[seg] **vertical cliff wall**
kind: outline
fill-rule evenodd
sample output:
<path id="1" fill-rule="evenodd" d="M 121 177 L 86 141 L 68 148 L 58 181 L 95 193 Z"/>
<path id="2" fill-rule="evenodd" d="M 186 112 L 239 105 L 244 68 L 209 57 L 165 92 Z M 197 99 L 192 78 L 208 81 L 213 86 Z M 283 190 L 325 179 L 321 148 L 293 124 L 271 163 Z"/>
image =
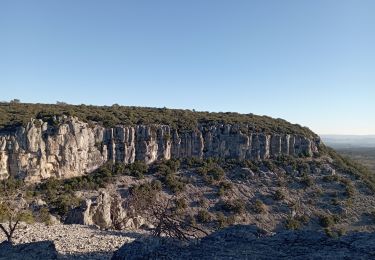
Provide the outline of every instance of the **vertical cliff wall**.
<path id="1" fill-rule="evenodd" d="M 298 156 L 302 154 L 309 156 L 318 151 L 319 139 L 311 137 L 289 134 L 274 134 L 243 132 L 238 125 L 224 125 L 206 126 L 200 125 L 192 131 L 181 132 L 166 125 L 138 125 L 134 127 L 122 126 L 111 128 L 105 128 L 96 124 L 89 124 L 72 117 L 61 118 L 59 125 L 51 125 L 40 120 L 33 120 L 24 127 L 18 127 L 14 133 L 0 133 L 0 178 L 4 179 L 13 176 L 23 178 L 29 181 L 36 182 L 49 177 L 67 178 L 91 172 L 108 161 L 127 164 L 139 160 L 148 164 L 161 159 L 193 157 L 202 158 L 215 157 L 256 160 L 266 159 L 281 155 Z"/>

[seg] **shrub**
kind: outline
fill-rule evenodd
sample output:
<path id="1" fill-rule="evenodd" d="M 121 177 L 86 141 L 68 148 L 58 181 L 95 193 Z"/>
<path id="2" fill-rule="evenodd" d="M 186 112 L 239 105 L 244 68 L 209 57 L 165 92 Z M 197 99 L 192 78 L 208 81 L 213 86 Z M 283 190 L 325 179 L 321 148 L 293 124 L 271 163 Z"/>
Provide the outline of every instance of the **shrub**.
<path id="1" fill-rule="evenodd" d="M 324 230 L 325 234 L 330 237 L 332 238 L 336 238 L 337 236 L 332 230 L 331 228 L 327 227 L 325 227 Z"/>
<path id="2" fill-rule="evenodd" d="M 178 179 L 174 174 L 170 174 L 165 177 L 165 183 L 168 188 L 174 193 L 178 193 L 182 192 L 185 188 L 185 184 Z"/>
<path id="3" fill-rule="evenodd" d="M 219 196 L 223 196 L 225 195 L 230 191 L 231 191 L 233 187 L 232 183 L 228 182 L 223 182 L 225 181 L 221 182 L 220 181 L 218 194 Z"/>
<path id="4" fill-rule="evenodd" d="M 330 182 L 339 181 L 339 177 L 336 175 L 328 175 L 323 177 L 323 181 L 328 182 Z"/>
<path id="5" fill-rule="evenodd" d="M 348 231 L 344 228 L 339 228 L 337 231 L 338 236 L 344 236 L 347 232 Z"/>
<path id="6" fill-rule="evenodd" d="M 339 204 L 340 206 L 340 202 L 338 198 L 333 198 L 331 201 L 332 205 L 338 206 Z"/>
<path id="7" fill-rule="evenodd" d="M 38 221 L 47 224 L 45 225 L 50 225 L 52 224 L 51 220 L 51 216 L 49 212 L 49 209 L 47 207 L 44 207 L 40 208 L 38 213 L 37 218 Z"/>
<path id="8" fill-rule="evenodd" d="M 321 215 L 319 218 L 319 222 L 322 227 L 328 228 L 334 225 L 335 223 L 335 218 L 331 215 Z"/>
<path id="9" fill-rule="evenodd" d="M 296 230 L 300 229 L 301 225 L 301 223 L 297 218 L 289 217 L 286 221 L 285 227 L 288 229 L 292 230 Z"/>
<path id="10" fill-rule="evenodd" d="M 152 180 L 151 183 L 151 189 L 157 192 L 162 190 L 162 183 L 158 180 Z"/>
<path id="11" fill-rule="evenodd" d="M 206 208 L 209 206 L 209 200 L 203 197 L 198 201 L 198 205 L 201 207 Z"/>
<path id="12" fill-rule="evenodd" d="M 64 194 L 59 196 L 54 200 L 50 202 L 53 208 L 53 211 L 60 215 L 60 216 L 64 218 L 70 210 L 74 208 L 79 206 L 81 204 L 81 200 L 73 194 Z"/>
<path id="13" fill-rule="evenodd" d="M 277 201 L 283 200 L 285 199 L 285 195 L 283 191 L 281 190 L 277 190 L 274 195 L 275 196 L 273 196 L 275 200 L 279 200 Z"/>
<path id="14" fill-rule="evenodd" d="M 195 217 L 191 215 L 187 215 L 186 217 L 186 221 L 185 219 L 186 223 L 187 223 L 192 226 L 197 226 L 196 219 Z"/>
<path id="15" fill-rule="evenodd" d="M 374 210 L 370 212 L 369 215 L 373 222 L 375 223 L 375 210 Z"/>
<path id="16" fill-rule="evenodd" d="M 161 183 L 156 180 L 157 181 L 148 182 L 141 184 L 132 186 L 129 190 L 130 195 L 128 201 L 129 206 L 135 210 L 136 211 L 142 212 L 150 208 L 155 203 L 157 199 L 157 195 L 161 190 Z"/>
<path id="17" fill-rule="evenodd" d="M 28 104 L 14 102 L 10 103 L 0 103 L 0 128 L 5 128 L 14 129 L 15 126 L 26 125 L 30 118 L 39 118 L 45 120 L 49 118 L 58 117 L 62 115 L 73 115 L 86 122 L 94 121 L 107 127 L 113 127 L 119 124 L 125 125 L 146 124 L 166 124 L 180 131 L 193 130 L 200 124 L 208 126 L 215 124 L 238 124 L 242 132 L 275 132 L 293 134 L 297 134 L 307 136 L 316 136 L 308 129 L 298 125 L 294 125 L 282 119 L 275 119 L 265 116 L 259 116 L 251 114 L 225 113 L 193 112 L 195 111 L 177 109 L 155 108 L 127 107 L 123 106 L 102 106 L 58 104 L 54 105 L 38 104 Z M 165 139 L 169 139 L 166 135 Z"/>
<path id="18" fill-rule="evenodd" d="M 216 215 L 216 219 L 217 223 L 219 229 L 224 228 L 228 226 L 233 225 L 235 223 L 235 219 L 234 216 L 230 216 L 226 217 L 222 212 L 218 212 Z"/>
<path id="19" fill-rule="evenodd" d="M 236 200 L 226 201 L 222 204 L 222 209 L 226 211 L 231 212 L 235 214 L 241 214 L 245 212 L 246 210 L 246 204 L 243 200 L 239 199 L 234 199 Z"/>
<path id="20" fill-rule="evenodd" d="M 216 218 L 218 225 L 219 228 L 223 228 L 227 226 L 227 223 L 225 215 L 221 212 L 220 212 L 216 214 Z"/>
<path id="21" fill-rule="evenodd" d="M 245 160 L 245 166 L 246 168 L 250 168 L 250 170 L 254 172 L 258 172 L 259 170 L 259 162 L 249 161 L 251 160 Z"/>
<path id="22" fill-rule="evenodd" d="M 267 168 L 271 171 L 275 171 L 277 168 L 275 164 L 271 161 L 269 160 L 265 160 L 267 161 L 263 161 L 264 166 Z"/>
<path id="23" fill-rule="evenodd" d="M 302 215 L 297 218 L 304 224 L 308 224 L 308 223 L 310 220 L 310 218 L 306 215 Z"/>
<path id="24" fill-rule="evenodd" d="M 197 216 L 197 220 L 202 223 L 207 223 L 211 221 L 212 221 L 212 219 L 211 214 L 205 209 L 201 209 L 203 210 L 199 210 Z"/>
<path id="25" fill-rule="evenodd" d="M 186 165 L 190 168 L 197 167 L 202 167 L 204 165 L 204 161 L 202 159 L 194 157 L 190 158 L 185 158 L 184 161 Z"/>
<path id="26" fill-rule="evenodd" d="M 201 167 L 197 170 L 199 174 L 203 176 L 205 181 L 209 184 L 213 184 L 216 181 L 220 181 L 224 178 L 225 174 L 225 172 L 218 164 L 214 163 L 210 163 L 206 165 L 202 167 Z"/>
<path id="27" fill-rule="evenodd" d="M 135 161 L 134 163 L 126 165 L 124 174 L 125 173 L 127 175 L 133 176 L 137 178 L 137 179 L 141 179 L 145 177 L 144 176 L 148 171 L 148 166 L 145 162 L 141 161 Z"/>
<path id="28" fill-rule="evenodd" d="M 254 211 L 259 214 L 264 213 L 266 212 L 267 208 L 266 206 L 261 200 L 257 199 L 254 204 Z"/>
<path id="29" fill-rule="evenodd" d="M 340 178 L 340 182 L 344 185 L 345 189 L 345 195 L 350 198 L 351 197 L 353 197 L 355 193 L 355 188 L 353 184 L 350 180 L 342 178 L 341 180 Z"/>
<path id="30" fill-rule="evenodd" d="M 307 174 L 304 174 L 302 178 L 301 183 L 307 187 L 309 187 L 313 185 L 314 184 L 314 180 Z"/>
<path id="31" fill-rule="evenodd" d="M 188 206 L 186 199 L 182 197 L 183 198 L 179 198 L 175 200 L 175 207 L 176 211 L 181 211 L 185 210 Z"/>
<path id="32" fill-rule="evenodd" d="M 308 224 L 309 220 L 310 220 L 308 216 L 306 215 L 303 215 L 299 216 L 293 216 L 295 217 L 290 216 L 287 218 L 285 226 L 287 229 L 296 230 L 300 229 L 303 224 L 305 225 Z"/>

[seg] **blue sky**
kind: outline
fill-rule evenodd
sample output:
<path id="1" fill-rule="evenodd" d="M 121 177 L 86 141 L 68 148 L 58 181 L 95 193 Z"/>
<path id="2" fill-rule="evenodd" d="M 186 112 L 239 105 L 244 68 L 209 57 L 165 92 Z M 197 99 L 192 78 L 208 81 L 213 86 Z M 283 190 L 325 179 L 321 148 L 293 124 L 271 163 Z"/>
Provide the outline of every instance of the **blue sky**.
<path id="1" fill-rule="evenodd" d="M 0 0 L 0 100 L 20 99 L 25 102 L 53 103 L 63 101 L 74 104 L 113 104 L 194 109 L 206 111 L 233 111 L 278 117 L 307 126 L 320 134 L 375 134 L 375 1 L 371 0 L 273 0 L 183 0 L 169 0 L 99 1 L 93 0 L 35 1 Z"/>

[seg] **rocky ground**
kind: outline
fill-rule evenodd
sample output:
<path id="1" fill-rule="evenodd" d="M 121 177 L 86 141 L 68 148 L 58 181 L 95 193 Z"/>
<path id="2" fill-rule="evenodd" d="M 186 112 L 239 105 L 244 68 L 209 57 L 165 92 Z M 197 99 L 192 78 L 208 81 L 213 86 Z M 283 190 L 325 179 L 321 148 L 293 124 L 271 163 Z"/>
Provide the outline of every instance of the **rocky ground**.
<path id="1" fill-rule="evenodd" d="M 145 234 L 145 231 L 134 232 L 132 231 L 123 231 L 101 230 L 94 227 L 79 225 L 64 225 L 60 224 L 49 226 L 42 224 L 32 224 L 34 225 L 23 226 L 16 232 L 14 240 L 15 244 L 21 244 L 42 241 L 53 241 L 59 254 L 58 259 L 110 259 L 115 251 L 125 243 L 131 242 Z M 0 233 L 0 243 L 5 239 L 4 235 Z"/>
<path id="2" fill-rule="evenodd" d="M 297 259 L 375 259 L 375 233 L 355 233 L 337 238 L 332 238 L 320 232 L 310 231 L 284 231 L 274 235 L 267 234 L 260 230 L 255 226 L 247 226 L 237 225 L 211 234 L 198 242 L 193 242 L 186 244 L 171 239 L 161 238 L 138 240 L 132 243 L 126 244 L 114 254 L 113 260 L 148 259 L 217 259 L 265 259 Z"/>

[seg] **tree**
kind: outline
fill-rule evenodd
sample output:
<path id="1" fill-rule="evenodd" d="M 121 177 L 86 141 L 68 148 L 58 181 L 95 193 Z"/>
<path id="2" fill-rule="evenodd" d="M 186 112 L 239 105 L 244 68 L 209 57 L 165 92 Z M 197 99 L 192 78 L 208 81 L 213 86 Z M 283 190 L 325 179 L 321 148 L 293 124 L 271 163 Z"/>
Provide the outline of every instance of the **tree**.
<path id="1" fill-rule="evenodd" d="M 9 102 L 11 103 L 17 104 L 21 103 L 20 99 L 14 99 Z"/>
<path id="2" fill-rule="evenodd" d="M 128 213 L 136 215 L 141 215 L 156 226 L 152 231 L 152 235 L 158 237 L 165 236 L 179 239 L 180 240 L 188 240 L 191 238 L 196 238 L 202 235 L 208 235 L 205 231 L 187 222 L 186 220 L 182 219 L 182 215 L 178 214 L 177 210 L 181 208 L 177 206 L 176 198 L 168 199 L 160 196 L 161 187 L 155 181 L 150 183 L 146 183 L 133 187 L 130 191 L 130 196 L 129 196 L 126 204 Z"/>
<path id="3" fill-rule="evenodd" d="M 165 236 L 175 238 L 181 240 L 188 240 L 192 238 L 197 238 L 201 235 L 208 235 L 208 233 L 202 229 L 199 228 L 195 225 L 193 225 L 179 218 L 175 211 L 177 205 L 170 205 L 176 202 L 175 201 L 169 200 L 165 203 L 160 201 L 151 206 L 150 216 L 153 220 L 155 224 L 155 227 L 152 231 L 152 235 L 156 237 L 160 237 Z"/>
<path id="4" fill-rule="evenodd" d="M 24 222 L 30 225 L 34 221 L 34 217 L 31 211 L 27 209 L 27 205 L 25 202 L 18 200 L 4 200 L 0 202 L 0 228 L 7 237 L 8 242 L 12 243 L 12 240 L 15 232 L 19 226 L 20 222 Z"/>
<path id="5" fill-rule="evenodd" d="M 60 101 L 56 101 L 56 105 L 68 105 L 66 102 Z"/>

